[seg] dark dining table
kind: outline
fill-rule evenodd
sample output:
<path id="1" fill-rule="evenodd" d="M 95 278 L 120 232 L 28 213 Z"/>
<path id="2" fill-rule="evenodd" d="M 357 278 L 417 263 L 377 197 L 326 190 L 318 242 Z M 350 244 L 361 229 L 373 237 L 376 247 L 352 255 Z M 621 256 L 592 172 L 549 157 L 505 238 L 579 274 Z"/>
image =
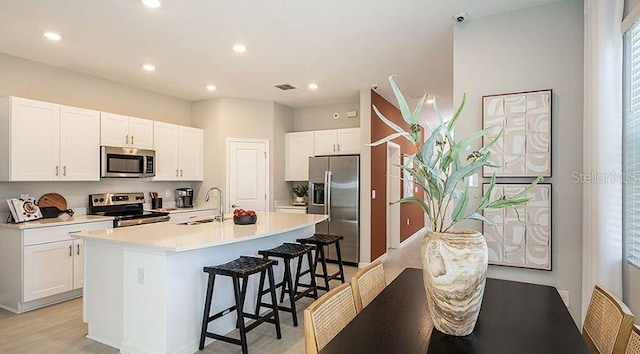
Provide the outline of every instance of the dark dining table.
<path id="1" fill-rule="evenodd" d="M 487 279 L 481 310 L 474 330 L 469 336 L 459 337 L 445 335 L 433 327 L 429 316 L 421 269 L 407 268 L 353 320 L 321 350 L 320 354 L 344 354 L 375 353 L 412 354 L 416 353 L 479 354 L 536 354 L 589 353 L 581 334 L 558 293 L 554 287 L 505 280 Z"/>

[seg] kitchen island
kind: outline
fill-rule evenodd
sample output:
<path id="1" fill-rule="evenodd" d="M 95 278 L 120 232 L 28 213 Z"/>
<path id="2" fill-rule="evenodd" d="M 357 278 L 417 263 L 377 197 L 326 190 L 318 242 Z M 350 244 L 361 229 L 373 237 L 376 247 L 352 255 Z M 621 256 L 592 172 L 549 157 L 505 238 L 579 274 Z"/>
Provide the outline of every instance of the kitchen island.
<path id="1" fill-rule="evenodd" d="M 234 225 L 232 218 L 221 222 L 192 221 L 184 224 L 161 223 L 77 233 L 73 235 L 85 241 L 85 253 L 84 321 L 88 323 L 88 338 L 119 348 L 122 353 L 192 353 L 197 351 L 199 339 L 207 277 L 202 267 L 224 263 L 243 255 L 257 255 L 258 250 L 271 248 L 296 239 L 311 236 L 315 230 L 315 224 L 327 218 L 323 215 L 274 213 L 258 213 L 257 223 L 253 225 Z M 221 276 L 216 282 L 212 314 L 232 305 L 234 301 L 231 280 Z M 226 316 L 208 325 L 211 332 L 225 333 L 235 329 L 235 316 Z M 249 280 L 246 303 L 248 312 L 255 303 L 258 279 Z M 282 263 L 275 270 L 276 282 L 282 278 Z"/>

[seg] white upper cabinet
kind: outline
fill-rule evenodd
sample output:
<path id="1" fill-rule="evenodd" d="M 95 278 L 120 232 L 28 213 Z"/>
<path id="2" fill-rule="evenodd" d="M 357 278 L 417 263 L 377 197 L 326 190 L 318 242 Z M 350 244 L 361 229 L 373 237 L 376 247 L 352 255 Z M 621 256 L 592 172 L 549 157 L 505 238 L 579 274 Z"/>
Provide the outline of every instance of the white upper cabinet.
<path id="1" fill-rule="evenodd" d="M 156 152 L 156 175 L 153 180 L 161 180 L 170 181 L 185 180 L 196 181 L 203 180 L 203 129 L 175 125 L 170 123 L 154 122 L 154 148 Z"/>
<path id="2" fill-rule="evenodd" d="M 309 131 L 305 132 L 297 132 L 285 134 L 285 181 L 308 181 L 308 171 L 309 157 L 314 156 L 314 131 Z"/>
<path id="3" fill-rule="evenodd" d="M 179 152 L 180 174 L 180 179 L 183 180 L 199 181 L 203 180 L 203 129 L 181 126 L 179 126 Z"/>
<path id="4" fill-rule="evenodd" d="M 361 146 L 360 141 L 360 128 L 350 128 L 346 129 L 337 129 L 337 154 L 359 154 Z"/>
<path id="5" fill-rule="evenodd" d="M 132 147 L 142 149 L 153 149 L 154 145 L 153 140 L 153 121 L 139 118 L 129 117 L 129 130 L 130 140 L 129 147 Z"/>
<path id="6" fill-rule="evenodd" d="M 320 131 L 314 131 L 314 156 L 327 155 L 331 155 L 336 154 L 337 134 L 336 130 L 324 130 Z"/>
<path id="7" fill-rule="evenodd" d="M 360 154 L 360 128 L 348 128 L 346 129 L 328 130 L 314 131 L 314 156 L 331 155 Z"/>
<path id="8" fill-rule="evenodd" d="M 144 149 L 153 149 L 153 121 L 149 120 L 110 113 L 105 112 L 101 112 L 100 144 L 104 146 L 126 147 Z"/>
<path id="9" fill-rule="evenodd" d="M 9 143 L 0 146 L 0 167 L 0 180 L 9 181 L 99 180 L 99 112 L 16 97 L 5 97 L 0 100 L 0 140 Z"/>
<path id="10" fill-rule="evenodd" d="M 79 181 L 100 180 L 100 146 L 98 142 L 100 135 L 100 113 L 96 111 L 67 106 L 61 106 L 60 143 L 60 169 L 59 174 L 60 180 L 75 181 Z"/>

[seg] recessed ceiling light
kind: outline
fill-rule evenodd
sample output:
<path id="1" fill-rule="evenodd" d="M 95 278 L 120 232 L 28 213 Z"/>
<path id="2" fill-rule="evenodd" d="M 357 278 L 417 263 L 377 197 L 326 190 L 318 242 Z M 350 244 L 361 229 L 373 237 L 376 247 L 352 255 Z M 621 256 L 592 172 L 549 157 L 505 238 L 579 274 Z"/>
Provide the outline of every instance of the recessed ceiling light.
<path id="1" fill-rule="evenodd" d="M 206 86 L 206 89 L 209 91 L 215 91 L 217 89 L 215 85 L 210 84 Z"/>
<path id="2" fill-rule="evenodd" d="M 161 4 L 160 0 L 141 0 L 142 3 L 146 6 L 150 8 L 157 8 L 161 6 Z"/>
<path id="3" fill-rule="evenodd" d="M 318 89 L 318 85 L 315 83 L 310 83 L 308 86 L 309 89 L 314 90 Z"/>
<path id="4" fill-rule="evenodd" d="M 238 43 L 238 44 L 233 45 L 233 50 L 238 53 L 244 53 L 247 49 L 247 47 L 243 44 Z"/>
<path id="5" fill-rule="evenodd" d="M 48 39 L 54 41 L 60 41 L 62 38 L 63 37 L 59 34 L 55 32 L 48 31 L 43 33 L 43 36 Z"/>
<path id="6" fill-rule="evenodd" d="M 143 70 L 150 72 L 152 72 L 156 70 L 156 67 L 154 65 L 150 64 L 145 64 L 142 66 Z"/>

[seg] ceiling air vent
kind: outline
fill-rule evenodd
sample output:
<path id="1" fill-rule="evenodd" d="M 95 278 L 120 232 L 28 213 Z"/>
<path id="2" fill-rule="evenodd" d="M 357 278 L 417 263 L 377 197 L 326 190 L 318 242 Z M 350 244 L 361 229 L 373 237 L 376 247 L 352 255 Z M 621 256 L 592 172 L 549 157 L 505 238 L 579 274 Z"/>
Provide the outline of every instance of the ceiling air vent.
<path id="1" fill-rule="evenodd" d="M 279 84 L 274 86 L 280 89 L 285 91 L 288 90 L 296 89 L 296 87 L 290 84 Z"/>

